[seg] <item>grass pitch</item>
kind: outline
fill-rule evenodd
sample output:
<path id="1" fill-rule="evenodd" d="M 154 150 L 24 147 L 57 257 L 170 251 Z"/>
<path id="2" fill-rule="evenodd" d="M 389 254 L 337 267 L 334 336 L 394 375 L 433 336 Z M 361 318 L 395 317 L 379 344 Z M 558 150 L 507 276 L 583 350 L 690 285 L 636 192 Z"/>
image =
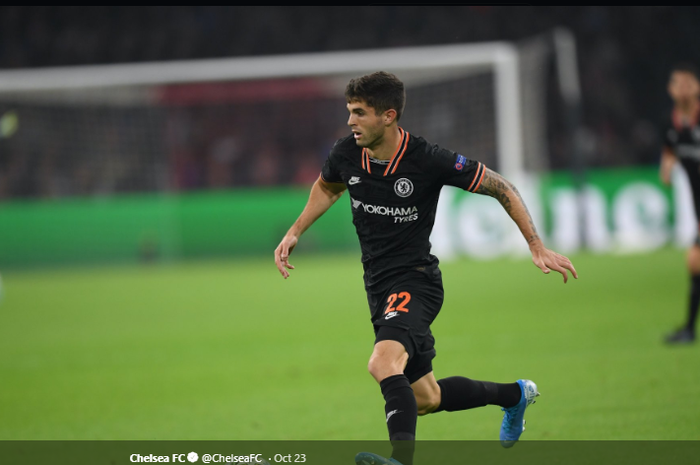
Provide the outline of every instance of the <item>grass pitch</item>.
<path id="1" fill-rule="evenodd" d="M 288 281 L 281 279 L 271 259 L 114 268 L 3 273 L 4 297 L 0 304 L 0 439 L 193 439 L 212 440 L 288 439 L 386 439 L 382 395 L 365 368 L 374 341 L 357 256 L 308 256 L 300 252 L 292 257 L 297 268 Z M 564 285 L 559 274 L 544 275 L 527 260 L 459 261 L 442 264 L 446 293 L 444 308 L 434 325 L 438 355 L 433 364 L 437 378 L 458 375 L 504 382 L 524 377 L 536 380 L 542 395 L 527 414 L 528 427 L 522 440 L 608 439 L 700 439 L 700 346 L 665 347 L 661 337 L 684 319 L 688 284 L 682 250 L 667 249 L 643 256 L 571 256 L 581 278 Z M 497 439 L 502 411 L 491 406 L 469 411 L 431 415 L 418 419 L 418 439 Z"/>

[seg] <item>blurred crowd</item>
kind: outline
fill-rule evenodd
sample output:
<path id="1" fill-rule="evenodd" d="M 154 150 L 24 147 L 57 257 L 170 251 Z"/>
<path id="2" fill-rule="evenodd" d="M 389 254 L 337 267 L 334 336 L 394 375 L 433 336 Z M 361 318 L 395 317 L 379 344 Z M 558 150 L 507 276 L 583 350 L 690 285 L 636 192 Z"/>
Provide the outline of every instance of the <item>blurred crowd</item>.
<path id="1" fill-rule="evenodd" d="M 568 28 L 576 38 L 582 97 L 583 150 L 587 167 L 656 164 L 659 152 L 659 122 L 670 107 L 665 87 L 669 68 L 678 61 L 700 62 L 700 48 L 696 47 L 700 7 L 615 7 L 593 6 L 557 7 L 511 6 L 390 6 L 290 7 L 155 6 L 133 7 L 93 6 L 0 6 L 0 69 L 34 68 L 75 65 L 127 63 L 363 49 L 504 40 L 517 42 L 550 32 L 557 27 Z M 255 142 L 253 162 L 242 161 L 253 148 L 242 146 L 235 134 L 219 137 L 205 149 L 198 148 L 196 134 L 184 139 L 187 116 L 173 114 L 166 119 L 178 135 L 168 139 L 173 145 L 168 157 L 176 175 L 169 181 L 177 190 L 242 185 L 306 184 L 315 178 L 328 147 L 308 147 L 307 154 L 295 154 L 294 170 L 285 167 L 285 148 L 271 138 Z M 25 188 L 33 165 L 31 161 L 3 160 L 3 142 L 0 134 L 0 196 L 80 194 L 84 192 L 51 187 Z M 548 134 L 551 168 L 570 167 L 570 147 L 553 121 Z M 560 118 L 556 93 L 549 96 L 550 119 Z M 316 130 L 326 130 L 331 141 L 338 135 L 331 125 Z M 226 168 L 235 163 L 247 168 L 232 171 Z M 141 182 L 158 187 L 158 179 Z M 222 118 L 214 112 L 204 118 Z M 13 164 L 21 166 L 10 175 Z M 213 124 L 210 131 L 221 127 Z"/>

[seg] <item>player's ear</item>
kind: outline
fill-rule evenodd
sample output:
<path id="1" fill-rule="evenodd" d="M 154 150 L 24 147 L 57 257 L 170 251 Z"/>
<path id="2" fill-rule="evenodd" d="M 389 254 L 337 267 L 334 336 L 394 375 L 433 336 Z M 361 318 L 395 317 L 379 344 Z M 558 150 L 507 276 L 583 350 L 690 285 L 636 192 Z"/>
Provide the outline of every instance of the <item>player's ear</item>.
<path id="1" fill-rule="evenodd" d="M 391 109 L 384 111 L 383 117 L 385 125 L 388 126 L 393 123 L 396 119 L 397 114 L 396 110 L 392 109 Z"/>

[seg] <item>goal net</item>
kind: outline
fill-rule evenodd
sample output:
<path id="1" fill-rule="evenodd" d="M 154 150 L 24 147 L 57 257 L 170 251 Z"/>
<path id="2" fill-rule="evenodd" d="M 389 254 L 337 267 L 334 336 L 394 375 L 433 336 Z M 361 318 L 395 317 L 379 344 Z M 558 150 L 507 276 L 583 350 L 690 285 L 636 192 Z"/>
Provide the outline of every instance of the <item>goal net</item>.
<path id="1" fill-rule="evenodd" d="M 544 98 L 538 64 L 543 53 L 519 50 L 514 44 L 502 42 L 260 57 L 6 71 L 0 72 L 0 201 L 20 198 L 107 197 L 128 193 L 174 193 L 199 190 L 283 186 L 308 186 L 315 180 L 334 140 L 349 133 L 343 92 L 348 79 L 381 69 L 397 74 L 407 86 L 407 107 L 400 125 L 409 131 L 479 161 L 514 179 L 543 168 L 546 155 L 544 148 Z M 436 229 L 446 253 L 459 238 L 455 224 L 445 226 L 439 218 Z M 445 209 L 452 200 L 448 193 Z"/>
<path id="2" fill-rule="evenodd" d="M 505 43 L 478 44 L 231 59 L 44 69 L 0 72 L 0 166 L 2 174 L 0 193 L 3 198 L 81 195 L 108 195 L 125 192 L 162 191 L 306 183 L 315 178 L 331 141 L 348 132 L 343 91 L 349 78 L 380 69 L 396 73 L 407 85 L 407 110 L 401 123 L 406 129 L 509 173 L 524 169 L 521 89 L 517 48 Z"/>

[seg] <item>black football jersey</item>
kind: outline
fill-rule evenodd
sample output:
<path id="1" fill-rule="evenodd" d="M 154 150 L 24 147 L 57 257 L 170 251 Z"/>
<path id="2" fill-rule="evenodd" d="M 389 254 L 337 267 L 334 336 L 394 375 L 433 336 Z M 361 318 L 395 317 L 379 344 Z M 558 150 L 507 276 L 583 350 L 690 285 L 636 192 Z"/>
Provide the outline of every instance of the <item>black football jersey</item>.
<path id="1" fill-rule="evenodd" d="M 680 163 L 686 171 L 693 195 L 695 211 L 698 219 L 700 219 L 700 108 L 692 121 L 683 121 L 679 113 L 675 109 L 671 114 L 669 119 L 664 125 L 663 142 L 665 147 L 671 149 L 678 158 Z"/>
<path id="2" fill-rule="evenodd" d="M 412 135 L 400 128 L 401 143 L 391 160 L 382 161 L 371 158 L 366 150 L 357 145 L 352 135 L 337 140 L 322 169 L 321 176 L 327 182 L 345 183 L 349 195 L 353 218 L 361 248 L 365 285 L 368 290 L 377 291 L 389 285 L 394 278 L 414 267 L 437 265 L 438 259 L 430 253 L 431 247 L 429 239 L 434 223 L 440 190 L 445 185 L 452 185 L 474 193 L 484 178 L 485 166 L 481 163 Z"/>

